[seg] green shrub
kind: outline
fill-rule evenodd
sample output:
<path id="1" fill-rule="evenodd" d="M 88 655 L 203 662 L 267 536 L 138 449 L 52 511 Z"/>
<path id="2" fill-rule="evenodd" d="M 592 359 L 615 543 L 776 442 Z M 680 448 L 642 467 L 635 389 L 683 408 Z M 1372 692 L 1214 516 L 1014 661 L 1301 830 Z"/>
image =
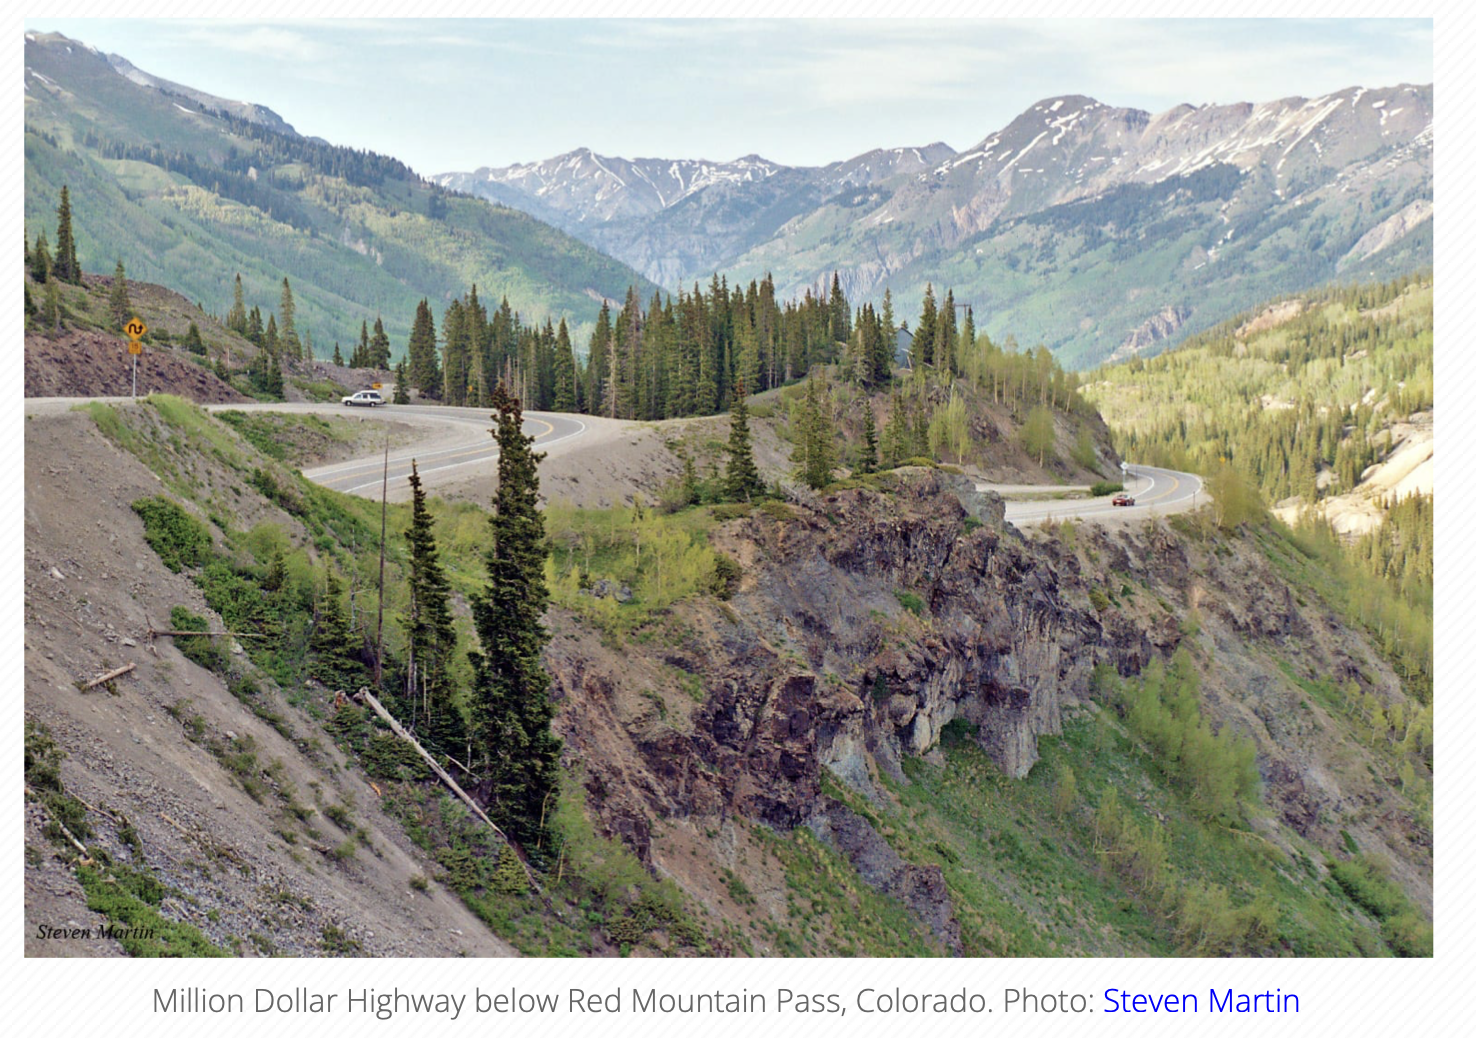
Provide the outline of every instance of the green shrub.
<path id="1" fill-rule="evenodd" d="M 916 615 L 921 615 L 923 608 L 922 599 L 915 593 L 908 591 L 894 591 L 895 596 L 903 608 Z"/>
<path id="2" fill-rule="evenodd" d="M 528 877 L 523 866 L 509 845 L 504 844 L 499 852 L 491 881 L 491 889 L 504 895 L 510 896 L 526 893 L 529 889 Z"/>
<path id="3" fill-rule="evenodd" d="M 714 595 L 724 601 L 731 599 L 741 581 L 742 567 L 734 558 L 721 553 L 715 553 L 714 566 L 709 588 Z"/>
<path id="4" fill-rule="evenodd" d="M 1092 496 L 1098 497 L 1121 492 L 1125 488 L 1121 482 L 1107 481 L 1099 481 L 1091 485 L 1090 492 Z"/>
<path id="5" fill-rule="evenodd" d="M 131 507 L 140 517 L 144 525 L 145 540 L 170 570 L 174 572 L 202 565 L 210 556 L 213 544 L 208 528 L 173 501 L 157 496 L 134 501 Z"/>

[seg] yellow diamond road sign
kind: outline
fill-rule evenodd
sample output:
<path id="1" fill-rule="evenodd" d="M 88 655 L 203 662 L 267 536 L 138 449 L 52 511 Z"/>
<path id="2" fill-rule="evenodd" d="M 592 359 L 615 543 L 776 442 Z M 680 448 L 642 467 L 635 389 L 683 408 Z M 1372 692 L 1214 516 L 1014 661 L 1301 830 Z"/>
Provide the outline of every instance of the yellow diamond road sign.
<path id="1" fill-rule="evenodd" d="M 147 328 L 141 319 L 134 317 L 125 325 L 124 330 L 132 340 L 137 340 L 147 333 Z"/>

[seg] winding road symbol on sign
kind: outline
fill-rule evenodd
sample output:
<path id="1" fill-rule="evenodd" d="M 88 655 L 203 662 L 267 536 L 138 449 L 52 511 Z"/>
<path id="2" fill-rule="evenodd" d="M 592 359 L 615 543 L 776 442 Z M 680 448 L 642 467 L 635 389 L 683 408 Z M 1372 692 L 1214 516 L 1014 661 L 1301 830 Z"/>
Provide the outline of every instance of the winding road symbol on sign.
<path id="1" fill-rule="evenodd" d="M 125 325 L 124 332 L 133 340 L 137 340 L 147 333 L 147 327 L 141 319 L 134 317 Z"/>

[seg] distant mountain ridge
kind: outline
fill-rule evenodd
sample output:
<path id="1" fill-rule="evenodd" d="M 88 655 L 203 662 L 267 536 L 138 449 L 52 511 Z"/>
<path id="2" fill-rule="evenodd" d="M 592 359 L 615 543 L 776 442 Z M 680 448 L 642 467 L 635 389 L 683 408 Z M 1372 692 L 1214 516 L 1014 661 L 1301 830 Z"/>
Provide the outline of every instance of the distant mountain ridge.
<path id="1" fill-rule="evenodd" d="M 887 287 L 912 311 L 927 281 L 950 283 L 991 331 L 1013 330 L 1048 344 L 1075 365 L 1160 346 L 1265 297 L 1362 272 L 1383 278 L 1431 264 L 1429 222 L 1433 212 L 1433 86 L 1354 87 L 1319 97 L 1172 108 L 1157 115 L 1075 94 L 1046 98 L 960 154 L 946 145 L 883 149 L 821 167 L 786 167 L 751 155 L 731 163 L 614 159 L 582 149 L 544 162 L 433 177 L 438 184 L 537 213 L 669 287 L 704 279 L 716 270 L 743 279 L 772 271 L 781 294 L 818 286 L 836 269 L 852 299 L 875 298 Z M 662 171 L 677 188 L 658 190 L 653 171 Z"/>
<path id="2" fill-rule="evenodd" d="M 474 285 L 493 306 L 505 295 L 525 320 L 568 320 L 582 344 L 605 298 L 622 299 L 631 284 L 648 296 L 656 287 L 629 268 L 565 233 L 512 208 L 451 196 L 396 159 L 300 135 L 284 118 L 265 106 L 230 100 L 144 72 L 122 58 L 53 32 L 25 34 L 25 206 L 28 242 L 43 228 L 53 236 L 60 188 L 69 184 L 81 263 L 88 272 L 110 272 L 121 257 L 130 278 L 164 284 L 222 314 L 231 304 L 234 276 L 241 273 L 247 308 L 277 309 L 284 275 L 294 289 L 297 329 L 310 333 L 321 357 L 338 341 L 347 355 L 365 323 L 382 316 L 396 352 L 404 348 L 419 299 L 428 297 L 437 311 Z"/>

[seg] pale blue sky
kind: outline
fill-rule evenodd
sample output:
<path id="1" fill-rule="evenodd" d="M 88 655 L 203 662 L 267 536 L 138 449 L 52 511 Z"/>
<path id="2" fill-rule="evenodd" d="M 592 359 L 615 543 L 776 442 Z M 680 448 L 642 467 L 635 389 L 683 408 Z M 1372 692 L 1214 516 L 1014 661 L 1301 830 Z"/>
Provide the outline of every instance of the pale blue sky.
<path id="1" fill-rule="evenodd" d="M 1291 95 L 1313 96 L 1352 85 L 1377 86 L 1433 81 L 1433 25 L 1429 20 L 1154 21 L 502 21 L 488 20 L 243 22 L 64 18 L 26 21 L 27 30 L 58 31 L 125 57 L 147 72 L 226 97 L 267 104 L 304 133 L 393 155 L 425 174 L 536 160 L 586 145 L 606 155 L 730 159 L 751 152 L 788 164 L 820 164 L 881 146 L 918 145 L 941 139 L 959 150 L 972 145 L 1042 97 L 1072 93 L 1157 112 L 1180 103 L 1263 101 Z"/>

